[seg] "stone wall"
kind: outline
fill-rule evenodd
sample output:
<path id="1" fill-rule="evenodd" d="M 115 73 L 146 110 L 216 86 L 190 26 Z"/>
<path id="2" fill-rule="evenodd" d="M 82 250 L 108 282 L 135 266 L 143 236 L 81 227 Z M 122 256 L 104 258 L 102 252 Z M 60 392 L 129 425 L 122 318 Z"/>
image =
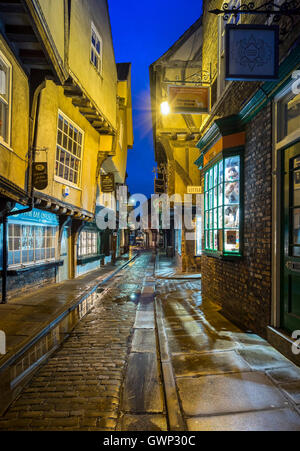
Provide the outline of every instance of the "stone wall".
<path id="1" fill-rule="evenodd" d="M 266 328 L 270 323 L 271 295 L 271 242 L 272 237 L 271 218 L 271 191 L 272 179 L 271 172 L 272 134 L 271 105 L 269 103 L 246 127 L 246 143 L 244 159 L 245 169 L 244 175 L 245 179 L 244 190 L 244 255 L 242 259 L 237 261 L 227 261 L 202 255 L 203 297 L 219 303 L 227 314 L 235 321 L 261 335 L 266 337 Z"/>

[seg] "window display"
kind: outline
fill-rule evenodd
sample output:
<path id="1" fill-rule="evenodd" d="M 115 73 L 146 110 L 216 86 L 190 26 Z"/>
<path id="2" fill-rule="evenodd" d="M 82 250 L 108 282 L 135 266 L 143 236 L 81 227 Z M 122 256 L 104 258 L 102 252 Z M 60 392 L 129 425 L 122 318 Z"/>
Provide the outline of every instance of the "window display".
<path id="1" fill-rule="evenodd" d="M 238 154 L 223 159 L 208 170 L 205 175 L 205 218 L 204 222 L 205 228 L 205 250 L 215 252 L 221 254 L 240 254 L 240 188 L 241 158 Z"/>
<path id="2" fill-rule="evenodd" d="M 31 226 L 16 224 L 9 224 L 8 231 L 8 262 L 10 267 L 22 266 L 26 265 L 55 260 L 56 236 L 57 227 Z"/>
<path id="3" fill-rule="evenodd" d="M 80 235 L 78 253 L 79 257 L 88 257 L 86 256 L 96 255 L 98 252 L 98 233 L 93 231 L 82 231 Z"/>

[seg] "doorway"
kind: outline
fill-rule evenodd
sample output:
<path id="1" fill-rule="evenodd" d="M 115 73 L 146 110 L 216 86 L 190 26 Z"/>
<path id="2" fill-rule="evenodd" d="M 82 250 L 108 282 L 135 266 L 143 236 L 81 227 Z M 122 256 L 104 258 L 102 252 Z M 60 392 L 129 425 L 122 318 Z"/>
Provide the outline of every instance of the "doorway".
<path id="1" fill-rule="evenodd" d="M 60 255 L 60 259 L 63 263 L 63 265 L 59 267 L 58 276 L 58 282 L 62 282 L 69 279 L 70 278 L 69 269 L 70 264 L 69 259 L 70 252 L 69 251 L 69 242 L 71 234 L 71 230 L 70 227 L 64 227 L 62 234 L 61 242 Z"/>
<path id="2" fill-rule="evenodd" d="M 290 332 L 300 329 L 300 141 L 285 150 L 283 155 L 284 171 L 283 190 L 282 229 L 282 247 L 281 251 L 282 259 L 281 301 L 281 322 L 284 329 Z"/>

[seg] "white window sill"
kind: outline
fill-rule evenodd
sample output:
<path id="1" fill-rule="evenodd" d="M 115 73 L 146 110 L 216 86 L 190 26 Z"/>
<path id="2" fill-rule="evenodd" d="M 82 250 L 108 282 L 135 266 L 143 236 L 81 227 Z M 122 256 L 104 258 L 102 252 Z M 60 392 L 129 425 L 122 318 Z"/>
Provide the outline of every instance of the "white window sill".
<path id="1" fill-rule="evenodd" d="M 68 186 L 76 190 L 81 191 L 83 190 L 78 186 L 60 177 L 55 175 L 53 180 L 60 184 Z"/>

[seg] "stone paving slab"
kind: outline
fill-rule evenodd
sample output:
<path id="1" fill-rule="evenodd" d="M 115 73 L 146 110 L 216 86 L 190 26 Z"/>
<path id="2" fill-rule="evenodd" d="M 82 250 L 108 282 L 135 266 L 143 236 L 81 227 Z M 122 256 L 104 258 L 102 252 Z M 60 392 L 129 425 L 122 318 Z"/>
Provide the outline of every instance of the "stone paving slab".
<path id="1" fill-rule="evenodd" d="M 281 383 L 280 388 L 284 390 L 287 395 L 292 399 L 294 403 L 299 404 L 300 404 L 300 381 L 296 381 L 298 382 L 293 382 L 286 384 L 282 384 Z"/>
<path id="2" fill-rule="evenodd" d="M 166 416 L 157 414 L 158 415 L 131 415 L 125 414 L 120 422 L 120 427 L 119 425 L 118 430 L 123 431 L 168 431 Z"/>
<path id="3" fill-rule="evenodd" d="M 202 416 L 260 410 L 269 410 L 275 408 L 287 407 L 288 403 L 286 399 L 280 392 L 264 374 L 256 372 L 243 372 L 237 373 L 194 378 L 183 378 L 177 379 L 177 382 L 184 412 L 188 416 Z"/>
<path id="4" fill-rule="evenodd" d="M 233 341 L 229 339 L 222 339 L 216 338 L 212 336 L 211 337 L 206 334 L 199 335 L 192 335 L 194 336 L 187 335 L 172 337 L 170 337 L 168 341 L 170 350 L 172 354 L 193 353 L 208 352 L 226 350 L 231 350 L 236 348 L 237 344 Z"/>
<path id="5" fill-rule="evenodd" d="M 189 335 L 190 336 L 203 334 L 205 333 L 205 329 L 202 322 L 198 321 L 183 322 L 182 324 L 170 325 L 166 319 L 164 322 L 166 330 L 168 337 L 176 337 L 185 335 Z"/>
<path id="6" fill-rule="evenodd" d="M 241 349 L 237 352 L 248 362 L 252 369 L 257 370 L 265 370 L 269 368 L 284 367 L 289 365 L 290 361 L 272 347 L 261 344 L 262 345 L 256 346 L 250 346 L 245 349 Z"/>
<path id="7" fill-rule="evenodd" d="M 255 334 L 243 332 L 228 332 L 224 331 L 220 333 L 222 336 L 226 336 L 237 342 L 242 345 L 247 346 L 256 345 L 271 346 L 268 342 L 261 337 Z"/>
<path id="8" fill-rule="evenodd" d="M 264 411 L 260 411 L 241 413 L 229 415 L 223 415 L 199 418 L 191 418 L 187 420 L 187 423 L 189 431 L 300 431 L 300 416 L 294 411 L 288 408 Z"/>
<path id="9" fill-rule="evenodd" d="M 150 329 L 154 329 L 155 326 L 154 321 L 154 313 L 151 311 L 144 311 L 141 310 L 137 311 L 136 319 L 135 323 L 134 328 L 139 329 L 137 328 L 146 329 L 144 328 Z"/>
<path id="10" fill-rule="evenodd" d="M 155 353 L 156 351 L 156 340 L 155 333 L 153 330 L 149 329 L 135 329 L 132 344 L 132 352 L 148 352 Z"/>
<path id="11" fill-rule="evenodd" d="M 172 358 L 173 365 L 176 377 L 203 375 L 228 373 L 232 372 L 235 373 L 244 371 L 250 371 L 250 367 L 233 351 L 224 352 L 215 352 L 203 354 L 188 354 L 174 355 Z"/>
<path id="12" fill-rule="evenodd" d="M 133 413 L 162 413 L 164 409 L 163 400 L 163 394 L 162 387 L 160 383 L 156 354 L 150 353 L 132 353 L 129 357 L 126 377 L 124 385 L 122 409 L 123 411 Z"/>
<path id="13" fill-rule="evenodd" d="M 267 372 L 268 374 L 275 382 L 280 383 L 286 383 L 300 381 L 300 368 L 293 364 L 289 364 L 289 366 L 283 368 L 279 368 L 273 369 Z"/>

